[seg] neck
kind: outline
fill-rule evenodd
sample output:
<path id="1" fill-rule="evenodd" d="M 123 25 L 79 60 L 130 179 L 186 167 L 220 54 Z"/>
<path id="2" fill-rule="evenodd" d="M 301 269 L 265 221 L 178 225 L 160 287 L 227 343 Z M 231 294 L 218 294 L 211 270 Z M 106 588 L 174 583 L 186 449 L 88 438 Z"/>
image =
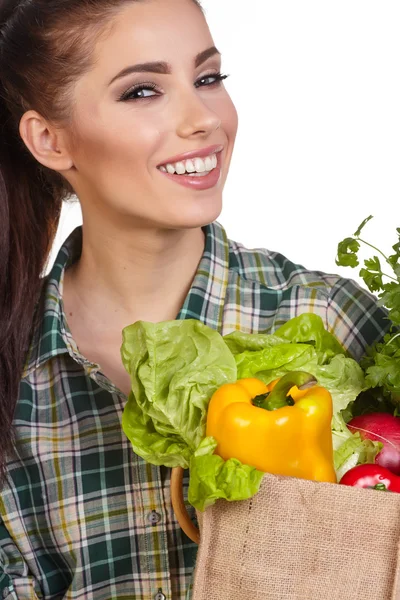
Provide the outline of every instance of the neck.
<path id="1" fill-rule="evenodd" d="M 121 329 L 125 326 L 138 320 L 157 322 L 176 318 L 191 285 L 204 249 L 204 235 L 201 228 L 186 230 L 163 230 L 139 229 L 114 232 L 107 227 L 100 231 L 97 223 L 96 231 L 84 224 L 82 254 L 80 260 L 66 272 L 64 293 L 67 311 L 70 305 L 87 317 L 87 321 L 96 320 L 111 328 L 117 327 Z"/>

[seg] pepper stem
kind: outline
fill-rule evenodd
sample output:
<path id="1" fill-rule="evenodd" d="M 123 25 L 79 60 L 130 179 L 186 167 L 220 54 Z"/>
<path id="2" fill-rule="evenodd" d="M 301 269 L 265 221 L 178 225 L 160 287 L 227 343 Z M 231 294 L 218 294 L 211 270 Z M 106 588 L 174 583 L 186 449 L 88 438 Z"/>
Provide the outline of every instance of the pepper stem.
<path id="1" fill-rule="evenodd" d="M 389 491 L 387 487 L 384 483 L 379 483 L 372 487 L 372 489 L 382 491 Z"/>
<path id="2" fill-rule="evenodd" d="M 293 386 L 300 388 L 304 386 L 310 387 L 316 384 L 317 381 L 314 376 L 309 373 L 301 371 L 291 371 L 283 376 L 277 383 L 269 395 L 267 395 L 264 401 L 259 403 L 258 406 L 267 410 L 272 411 L 286 406 L 290 406 L 294 404 L 293 398 L 287 395 L 290 390 Z"/>

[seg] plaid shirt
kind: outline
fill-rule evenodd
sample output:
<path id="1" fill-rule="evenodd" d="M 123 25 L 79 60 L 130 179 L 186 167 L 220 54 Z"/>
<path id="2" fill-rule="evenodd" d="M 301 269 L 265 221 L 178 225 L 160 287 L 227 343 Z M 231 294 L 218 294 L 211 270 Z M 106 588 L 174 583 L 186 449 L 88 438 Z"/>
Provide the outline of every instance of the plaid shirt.
<path id="1" fill-rule="evenodd" d="M 22 379 L 20 397 L 15 414 L 16 454 L 8 463 L 8 480 L 0 498 L 0 592 L 8 599 L 83 599 L 87 600 L 170 599 L 183 600 L 189 587 L 197 549 L 180 530 L 172 511 L 169 490 L 169 469 L 151 466 L 135 455 L 121 428 L 121 415 L 127 398 L 102 373 L 100 368 L 81 355 L 68 329 L 62 302 L 63 271 L 80 255 L 82 233 L 79 227 L 65 243 L 46 282 L 44 311 L 33 338 Z M 272 331 L 292 317 L 309 310 L 321 316 L 326 326 L 358 360 L 365 348 L 382 336 L 387 327 L 385 316 L 373 297 L 350 280 L 307 270 L 278 254 L 262 250 L 249 250 L 227 239 L 224 229 L 215 223 L 205 228 L 206 246 L 198 271 L 178 318 L 195 318 L 224 334 L 237 330 L 248 332 Z"/>

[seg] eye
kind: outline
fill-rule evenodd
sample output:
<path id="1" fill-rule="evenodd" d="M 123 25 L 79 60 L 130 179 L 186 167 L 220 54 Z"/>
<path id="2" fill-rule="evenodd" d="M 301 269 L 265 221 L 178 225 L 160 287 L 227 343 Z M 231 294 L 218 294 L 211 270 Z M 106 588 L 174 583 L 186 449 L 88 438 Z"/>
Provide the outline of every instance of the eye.
<path id="1" fill-rule="evenodd" d="M 123 93 L 119 99 L 121 101 L 134 100 L 138 100 L 147 99 L 159 95 L 156 84 L 145 84 L 140 84 L 133 87 Z"/>
<path id="2" fill-rule="evenodd" d="M 195 86 L 196 88 L 213 86 L 214 85 L 218 85 L 228 77 L 228 75 L 225 75 L 221 73 L 213 73 L 211 74 L 205 75 L 199 79 L 195 82 Z"/>

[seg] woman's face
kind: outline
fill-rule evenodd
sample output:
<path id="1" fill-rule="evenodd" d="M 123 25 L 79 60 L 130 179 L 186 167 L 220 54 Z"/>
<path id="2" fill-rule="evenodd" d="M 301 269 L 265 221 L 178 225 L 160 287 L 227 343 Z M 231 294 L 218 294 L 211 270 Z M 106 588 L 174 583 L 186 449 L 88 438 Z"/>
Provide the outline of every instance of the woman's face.
<path id="1" fill-rule="evenodd" d="M 189 228 L 202 226 L 218 217 L 222 206 L 222 191 L 227 176 L 237 129 L 237 113 L 221 79 L 221 60 L 201 10 L 190 0 L 147 0 L 125 5 L 117 15 L 110 34 L 97 44 L 93 69 L 81 77 L 74 88 L 73 135 L 67 133 L 67 142 L 74 166 L 66 175 L 81 200 L 85 219 L 90 217 L 91 212 L 127 225 L 132 221 L 139 225 L 161 228 Z"/>

